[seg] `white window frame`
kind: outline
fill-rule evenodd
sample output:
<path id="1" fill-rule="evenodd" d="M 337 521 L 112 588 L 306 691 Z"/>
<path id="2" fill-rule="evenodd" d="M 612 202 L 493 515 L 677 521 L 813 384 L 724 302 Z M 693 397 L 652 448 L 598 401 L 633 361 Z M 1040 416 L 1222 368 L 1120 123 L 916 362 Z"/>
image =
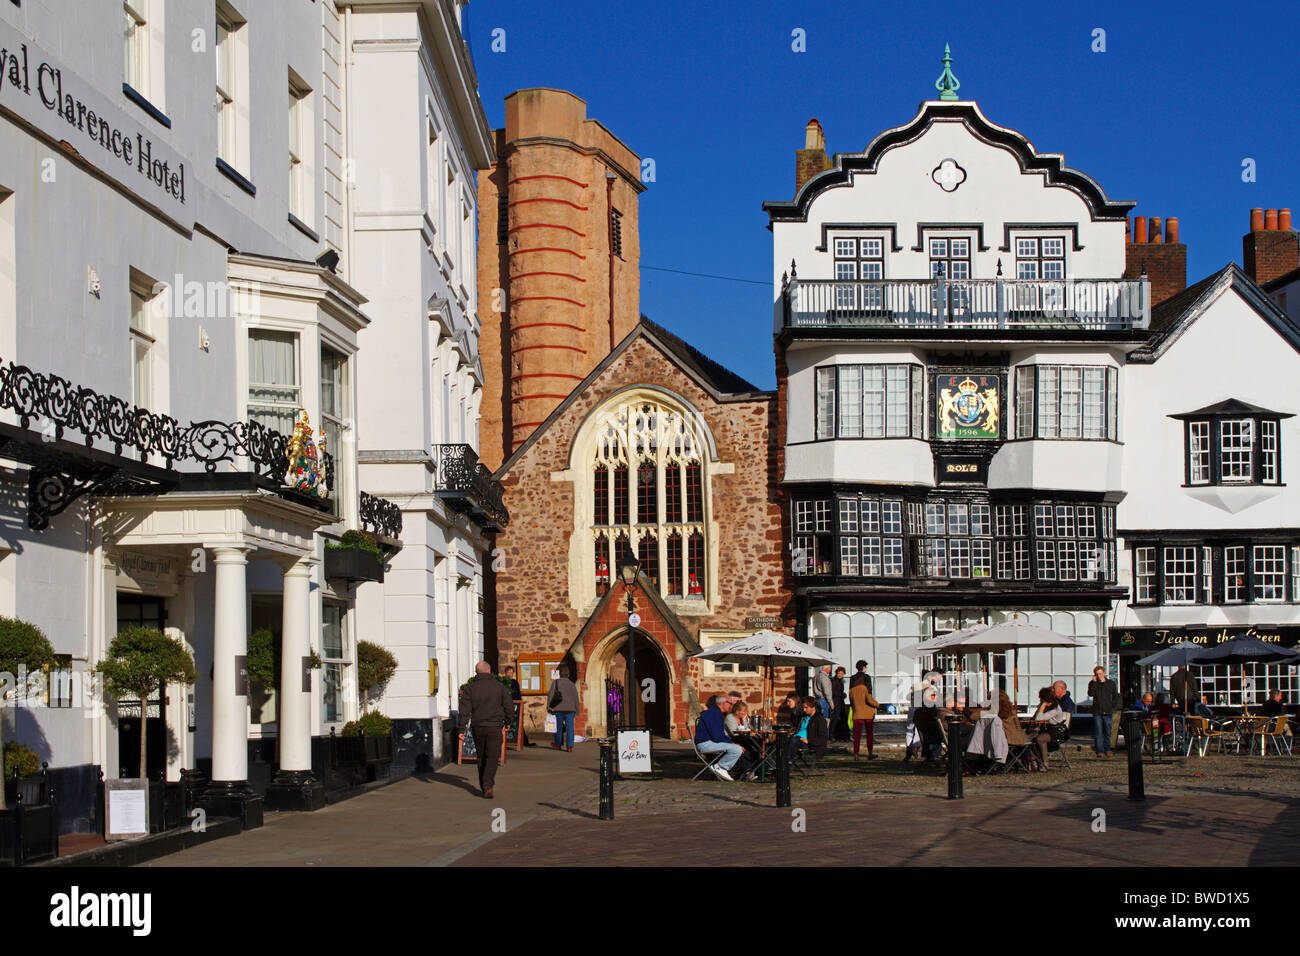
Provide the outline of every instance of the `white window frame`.
<path id="1" fill-rule="evenodd" d="M 313 91 L 290 69 L 288 79 L 289 185 L 289 213 L 310 228 L 314 228 L 314 124 Z"/>
<path id="2" fill-rule="evenodd" d="M 155 283 L 132 270 L 130 278 L 130 304 L 129 328 L 131 364 L 132 401 L 135 406 L 155 410 L 155 397 L 154 390 L 157 338 L 152 318 L 156 302 Z"/>
<path id="3" fill-rule="evenodd" d="M 1287 546 L 1280 544 L 1255 544 L 1252 548 L 1252 600 L 1256 603 L 1282 603 L 1286 601 L 1287 568 L 1286 564 Z M 1274 594 L 1266 594 L 1270 590 L 1274 590 Z"/>
<path id="4" fill-rule="evenodd" d="M 1199 580 L 1198 556 L 1199 548 L 1193 545 L 1163 545 L 1161 553 L 1163 586 L 1162 591 L 1162 603 L 1166 605 L 1189 605 L 1197 603 Z"/>
<path id="5" fill-rule="evenodd" d="M 1253 483 L 1255 479 L 1254 470 L 1254 454 L 1255 420 L 1248 418 L 1239 419 L 1223 419 L 1219 423 L 1220 480 L 1225 484 Z M 1234 436 L 1230 440 L 1230 429 Z M 1232 464 L 1231 470 L 1229 466 L 1230 459 Z"/>
<path id="6" fill-rule="evenodd" d="M 1155 604 L 1156 567 L 1155 546 L 1144 546 L 1133 549 L 1134 557 L 1134 604 Z"/>
<path id="7" fill-rule="evenodd" d="M 1211 468 L 1210 421 L 1206 420 L 1189 421 L 1189 478 L 1191 484 L 1209 484 L 1212 476 Z"/>
<path id="8" fill-rule="evenodd" d="M 1223 576 L 1224 588 L 1223 595 L 1225 604 L 1239 604 L 1247 602 L 1249 594 L 1249 582 L 1247 570 L 1247 548 L 1243 545 L 1226 545 L 1223 550 Z"/>

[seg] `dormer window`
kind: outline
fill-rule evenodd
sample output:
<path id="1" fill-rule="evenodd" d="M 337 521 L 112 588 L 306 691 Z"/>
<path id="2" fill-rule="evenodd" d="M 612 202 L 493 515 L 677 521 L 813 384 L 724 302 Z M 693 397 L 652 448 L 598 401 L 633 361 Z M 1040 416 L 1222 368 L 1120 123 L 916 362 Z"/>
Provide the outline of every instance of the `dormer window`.
<path id="1" fill-rule="evenodd" d="M 1184 421 L 1185 443 L 1185 484 L 1193 485 L 1280 484 L 1280 420 L 1291 417 L 1289 413 L 1275 412 L 1235 400 L 1230 400 L 1192 412 L 1170 417 Z"/>

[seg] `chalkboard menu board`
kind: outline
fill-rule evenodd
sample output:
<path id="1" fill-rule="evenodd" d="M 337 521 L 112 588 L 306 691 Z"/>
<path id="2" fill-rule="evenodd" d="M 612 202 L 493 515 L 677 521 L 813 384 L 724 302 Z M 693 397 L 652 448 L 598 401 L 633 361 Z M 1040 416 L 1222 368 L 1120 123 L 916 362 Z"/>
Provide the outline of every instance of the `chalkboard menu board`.
<path id="1" fill-rule="evenodd" d="M 478 757 L 476 743 L 473 737 L 470 722 L 467 722 L 459 732 L 460 736 L 457 758 L 457 763 L 477 761 Z M 514 708 L 514 713 L 510 724 L 502 728 L 503 743 L 499 765 L 504 766 L 506 762 L 506 751 L 512 742 L 520 738 L 518 732 L 520 716 L 520 708 L 517 703 Z M 522 744 L 515 744 L 515 749 L 522 749 Z"/>
<path id="2" fill-rule="evenodd" d="M 477 751 L 475 742 L 473 738 L 469 722 L 466 722 L 460 730 L 460 742 L 457 760 L 458 764 L 464 761 L 477 761 Z"/>

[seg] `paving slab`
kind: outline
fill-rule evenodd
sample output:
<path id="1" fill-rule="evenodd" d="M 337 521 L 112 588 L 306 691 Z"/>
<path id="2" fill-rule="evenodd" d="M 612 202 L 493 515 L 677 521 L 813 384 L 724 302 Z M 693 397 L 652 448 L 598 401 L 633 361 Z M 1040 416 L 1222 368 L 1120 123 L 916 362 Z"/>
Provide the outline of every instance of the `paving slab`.
<path id="1" fill-rule="evenodd" d="M 598 788 L 596 743 L 578 744 L 572 752 L 557 752 L 543 745 L 509 753 L 506 766 L 499 770 L 492 801 L 478 795 L 476 765 L 448 765 L 433 773 L 417 775 L 312 813 L 267 813 L 264 827 L 150 862 L 148 866 L 410 866 L 441 865 L 498 834 L 503 824 L 507 831 L 556 806 L 569 806 L 582 798 L 575 791 Z"/>

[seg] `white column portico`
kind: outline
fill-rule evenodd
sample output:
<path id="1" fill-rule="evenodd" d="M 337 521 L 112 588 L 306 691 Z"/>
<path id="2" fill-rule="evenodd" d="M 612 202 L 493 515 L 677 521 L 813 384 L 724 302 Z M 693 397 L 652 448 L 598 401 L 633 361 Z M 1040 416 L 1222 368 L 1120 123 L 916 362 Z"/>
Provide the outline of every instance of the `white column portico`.
<path id="1" fill-rule="evenodd" d="M 311 691 L 309 682 L 310 628 L 310 579 L 314 559 L 303 558 L 285 563 L 282 590 L 283 609 L 281 644 L 281 669 L 279 695 L 279 769 L 266 795 L 267 806 L 274 809 L 314 810 L 324 806 L 325 794 L 323 785 L 313 777 L 311 767 Z"/>
<path id="2" fill-rule="evenodd" d="M 215 588 L 213 671 L 213 690 L 212 781 L 214 786 L 246 785 L 248 772 L 247 727 L 248 688 L 247 665 L 247 599 L 246 574 L 249 548 L 224 546 L 213 549 Z"/>
<path id="3" fill-rule="evenodd" d="M 310 739 L 310 692 L 306 683 L 306 660 L 310 652 L 309 621 L 309 602 L 311 563 L 307 560 L 300 560 L 288 566 L 284 572 L 281 679 L 279 697 L 280 715 L 280 766 L 282 771 L 309 771 L 311 766 Z"/>

